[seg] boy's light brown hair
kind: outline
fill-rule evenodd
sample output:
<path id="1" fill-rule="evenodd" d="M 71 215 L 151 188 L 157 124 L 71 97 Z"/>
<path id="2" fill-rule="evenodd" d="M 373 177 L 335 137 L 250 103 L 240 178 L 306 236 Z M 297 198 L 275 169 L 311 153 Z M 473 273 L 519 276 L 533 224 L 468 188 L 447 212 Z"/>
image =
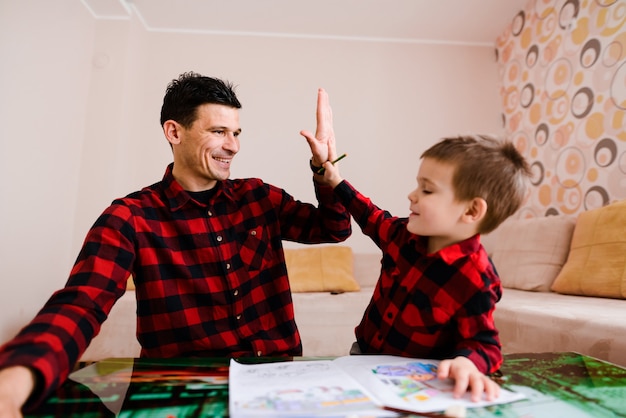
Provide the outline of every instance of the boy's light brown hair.
<path id="1" fill-rule="evenodd" d="M 528 163 L 511 142 L 486 135 L 468 135 L 445 138 L 425 151 L 421 156 L 454 166 L 453 185 L 457 201 L 468 201 L 477 197 L 482 198 L 487 202 L 487 211 L 478 228 L 478 233 L 485 234 L 492 231 L 506 219 L 518 210 L 524 199 L 527 187 L 527 182 L 531 174 Z"/>

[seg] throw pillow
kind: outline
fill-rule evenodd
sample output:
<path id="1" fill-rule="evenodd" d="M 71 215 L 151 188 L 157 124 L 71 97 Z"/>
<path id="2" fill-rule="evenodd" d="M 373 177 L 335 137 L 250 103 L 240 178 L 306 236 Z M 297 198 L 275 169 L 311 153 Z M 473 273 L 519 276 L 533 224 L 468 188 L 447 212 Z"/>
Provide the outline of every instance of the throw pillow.
<path id="1" fill-rule="evenodd" d="M 575 218 L 564 215 L 521 219 L 509 218 L 490 234 L 483 236 L 481 240 L 492 260 L 501 279 L 503 287 L 523 290 L 548 292 L 552 284 L 566 261 L 575 224 Z"/>
<path id="2" fill-rule="evenodd" d="M 284 250 L 290 284 L 292 292 L 323 292 L 340 293 L 361 290 L 353 275 L 353 256 L 351 247 L 341 246 L 312 246 L 312 247 Z"/>
<path id="3" fill-rule="evenodd" d="M 573 234 L 570 252 L 566 263 L 550 289 L 556 292 L 566 294 L 626 299 L 626 200 L 599 208 L 586 211 L 580 214 Z"/>

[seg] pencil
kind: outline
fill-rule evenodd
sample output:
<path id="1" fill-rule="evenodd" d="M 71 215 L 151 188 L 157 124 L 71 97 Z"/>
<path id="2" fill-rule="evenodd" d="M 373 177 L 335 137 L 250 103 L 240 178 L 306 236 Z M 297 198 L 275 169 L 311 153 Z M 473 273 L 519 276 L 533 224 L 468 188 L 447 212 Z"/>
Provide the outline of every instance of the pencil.
<path id="1" fill-rule="evenodd" d="M 333 165 L 339 161 L 347 156 L 347 154 L 345 153 L 343 154 L 333 161 L 331 162 Z M 322 174 L 325 172 L 325 168 L 323 167 L 319 167 L 321 168 L 317 170 L 317 174 Z"/>

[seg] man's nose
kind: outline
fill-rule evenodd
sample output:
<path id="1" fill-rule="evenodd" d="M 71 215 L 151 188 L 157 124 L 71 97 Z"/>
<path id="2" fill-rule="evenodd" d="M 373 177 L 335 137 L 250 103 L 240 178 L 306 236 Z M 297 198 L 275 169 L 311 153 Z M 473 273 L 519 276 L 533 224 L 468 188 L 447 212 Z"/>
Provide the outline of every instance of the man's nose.
<path id="1" fill-rule="evenodd" d="M 224 148 L 235 153 L 239 151 L 239 141 L 236 135 L 232 133 L 227 133 L 226 135 L 226 139 L 224 144 Z"/>

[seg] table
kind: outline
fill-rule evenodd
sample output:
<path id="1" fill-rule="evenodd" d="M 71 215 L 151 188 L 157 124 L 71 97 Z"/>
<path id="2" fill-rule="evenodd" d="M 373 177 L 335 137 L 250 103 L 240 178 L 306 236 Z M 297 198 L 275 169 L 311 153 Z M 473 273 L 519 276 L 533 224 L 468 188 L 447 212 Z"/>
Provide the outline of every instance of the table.
<path id="1" fill-rule="evenodd" d="M 106 359 L 105 360 L 88 365 L 74 372 L 63 386 L 33 413 L 25 417 L 69 417 L 90 418 L 119 416 L 128 418 L 149 417 L 177 418 L 190 417 L 228 417 L 228 359 Z M 530 353 L 505 355 L 501 384 L 508 389 L 524 393 L 528 398 L 510 404 L 468 409 L 467 417 L 531 418 L 626 417 L 626 369 L 577 353 L 566 352 L 562 353 Z M 294 358 L 271 358 L 249 359 L 250 362 L 311 360 L 310 356 Z"/>

